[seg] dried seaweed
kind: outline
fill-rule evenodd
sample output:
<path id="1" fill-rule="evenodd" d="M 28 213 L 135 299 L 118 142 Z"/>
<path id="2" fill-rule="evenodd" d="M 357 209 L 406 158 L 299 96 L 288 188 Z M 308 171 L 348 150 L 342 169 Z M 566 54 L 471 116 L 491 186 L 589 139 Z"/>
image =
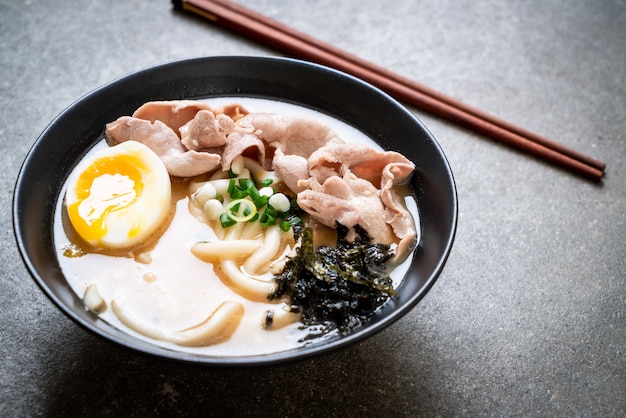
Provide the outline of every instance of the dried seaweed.
<path id="1" fill-rule="evenodd" d="M 354 228 L 360 237 L 352 242 L 346 240 L 348 229 L 341 224 L 337 224 L 338 238 L 336 246 L 321 246 L 314 249 L 312 229 L 306 227 L 301 231 L 300 246 L 295 257 L 290 259 L 281 273 L 276 277 L 277 289 L 271 296 L 272 299 L 288 296 L 294 309 L 301 312 L 303 326 L 311 331 L 308 338 L 313 338 L 337 330 L 342 334 L 369 319 L 379 307 L 396 294 L 387 271 L 386 263 L 394 254 L 388 245 L 372 243 L 366 231 L 358 226 Z"/>

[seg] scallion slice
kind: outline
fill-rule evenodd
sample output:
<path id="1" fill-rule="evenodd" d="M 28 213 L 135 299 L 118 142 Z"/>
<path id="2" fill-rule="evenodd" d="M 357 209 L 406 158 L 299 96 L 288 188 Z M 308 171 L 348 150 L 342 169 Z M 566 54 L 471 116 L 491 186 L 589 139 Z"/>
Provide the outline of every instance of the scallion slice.
<path id="1" fill-rule="evenodd" d="M 253 218 L 257 211 L 256 207 L 253 202 L 248 199 L 240 198 L 229 203 L 225 208 L 225 213 L 232 219 L 236 222 L 245 222 Z"/>

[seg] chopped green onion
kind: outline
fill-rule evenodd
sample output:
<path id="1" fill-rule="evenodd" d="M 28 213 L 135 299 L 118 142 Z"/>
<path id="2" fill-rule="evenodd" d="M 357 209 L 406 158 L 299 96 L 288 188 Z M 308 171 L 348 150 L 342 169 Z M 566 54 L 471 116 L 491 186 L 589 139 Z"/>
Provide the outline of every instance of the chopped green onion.
<path id="1" fill-rule="evenodd" d="M 257 209 L 263 208 L 266 204 L 267 205 L 268 200 L 267 198 L 263 196 L 259 196 L 258 198 L 253 200 Z"/>
<path id="2" fill-rule="evenodd" d="M 236 222 L 244 222 L 249 220 L 258 212 L 252 201 L 243 198 L 232 201 L 228 204 L 225 209 L 225 213 Z M 243 216 L 239 215 L 241 212 Z M 242 210 L 242 205 L 244 207 Z"/>
<path id="3" fill-rule="evenodd" d="M 227 212 L 225 212 L 220 215 L 220 223 L 222 227 L 223 228 L 227 228 L 236 224 L 238 222 L 232 218 Z"/>
<path id="4" fill-rule="evenodd" d="M 258 189 L 253 185 L 251 185 L 245 189 L 247 193 L 253 201 L 256 201 L 261 195 L 260 196 Z"/>
<path id="5" fill-rule="evenodd" d="M 262 208 L 262 207 L 266 206 L 269 200 L 269 198 L 270 197 L 261 195 L 256 199 L 254 199 L 255 206 L 258 208 Z"/>
<path id="6" fill-rule="evenodd" d="M 268 214 L 266 210 L 260 217 L 259 220 L 262 226 L 271 226 L 276 224 L 276 220 L 275 216 Z"/>
<path id="7" fill-rule="evenodd" d="M 269 216 L 276 217 L 278 213 L 272 206 L 268 204 L 267 208 L 265 211 L 265 213 Z"/>
<path id="8" fill-rule="evenodd" d="M 258 221 L 262 226 L 266 227 L 279 224 L 281 230 L 287 232 L 293 225 L 302 225 L 302 220 L 293 214 L 293 209 L 299 209 L 294 198 L 279 193 L 269 185 L 274 184 L 274 179 L 268 177 L 259 183 L 252 177 L 239 177 L 231 168 L 228 172 L 229 180 L 227 191 L 228 195 L 215 194 L 215 199 L 223 205 L 230 200 L 219 219 L 222 227 L 227 228 L 238 222 L 253 222 Z"/>
<path id="9" fill-rule="evenodd" d="M 282 231 L 287 232 L 293 226 L 300 225 L 304 224 L 301 218 L 297 216 L 293 215 L 288 218 L 288 219 L 284 220 L 280 223 L 280 227 Z M 285 214 L 287 213 L 282 213 Z"/>
<path id="10" fill-rule="evenodd" d="M 246 194 L 245 190 L 242 190 L 239 186 L 235 186 L 232 193 L 231 192 L 231 197 L 234 199 L 241 199 L 245 197 L 246 195 Z"/>
<path id="11" fill-rule="evenodd" d="M 290 230 L 291 226 L 291 224 L 287 221 L 282 221 L 280 224 L 280 229 L 284 232 L 286 232 Z"/>
<path id="12" fill-rule="evenodd" d="M 242 190 L 245 190 L 252 185 L 253 187 L 253 182 L 249 179 L 244 178 L 240 178 L 239 181 L 239 185 Z"/>

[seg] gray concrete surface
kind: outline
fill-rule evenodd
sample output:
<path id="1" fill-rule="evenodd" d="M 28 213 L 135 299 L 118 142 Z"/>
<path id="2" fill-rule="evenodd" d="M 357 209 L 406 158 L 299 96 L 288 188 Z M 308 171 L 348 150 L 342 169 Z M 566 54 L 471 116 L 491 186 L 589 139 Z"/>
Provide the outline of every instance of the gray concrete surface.
<path id="1" fill-rule="evenodd" d="M 305 417 L 460 416 L 626 416 L 625 320 L 626 270 L 626 3 L 616 0 L 533 0 L 529 1 L 441 0 L 383 2 L 367 0 L 278 2 L 267 0 L 248 0 L 241 3 L 450 95 L 607 162 L 606 178 L 597 185 L 413 108 L 435 135 L 449 157 L 457 181 L 460 209 L 457 240 L 443 274 L 427 297 L 400 321 L 376 336 L 348 349 L 305 362 L 271 368 L 234 370 L 196 368 L 138 356 L 92 336 L 61 314 L 32 281 L 15 247 L 10 209 L 13 187 L 21 163 L 39 134 L 56 115 L 82 95 L 119 76 L 153 64 L 206 55 L 279 55 L 274 51 L 172 10 L 169 1 L 50 0 L 45 2 L 0 0 L 0 242 L 0 416 L 191 416 L 195 415 Z"/>

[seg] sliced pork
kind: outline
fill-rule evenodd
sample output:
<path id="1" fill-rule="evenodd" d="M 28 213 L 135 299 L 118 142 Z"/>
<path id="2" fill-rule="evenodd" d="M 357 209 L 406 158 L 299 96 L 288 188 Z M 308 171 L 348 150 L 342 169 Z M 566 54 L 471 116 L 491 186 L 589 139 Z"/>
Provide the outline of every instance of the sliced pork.
<path id="1" fill-rule="evenodd" d="M 222 114 L 216 116 L 212 111 L 206 110 L 200 110 L 195 114 L 194 118 L 179 128 L 180 135 L 182 144 L 189 150 L 204 150 L 216 148 L 226 144 L 226 135 L 234 130 L 235 124 L 231 118 Z"/>
<path id="2" fill-rule="evenodd" d="M 413 219 L 395 191 L 394 186 L 406 182 L 415 169 L 414 164 L 399 153 L 391 151 L 379 151 L 362 144 L 329 144 L 315 151 L 308 160 L 308 167 L 310 175 L 316 181 L 300 182 L 299 186 L 320 184 L 324 185 L 331 180 L 333 185 L 337 178 L 345 177 L 349 174 L 368 182 L 378 191 L 377 196 L 382 206 L 382 210 L 376 215 L 390 227 L 396 237 L 400 239 L 399 247 L 397 252 L 399 256 L 408 252 L 416 237 L 416 232 Z M 308 213 L 322 223 L 327 224 L 323 219 L 331 216 L 331 210 L 318 205 L 317 210 Z M 376 242 L 382 242 L 377 234 L 379 230 L 370 231 L 365 224 L 360 223 Z M 316 200 L 321 201 L 321 197 L 317 195 Z M 300 203 L 300 193 L 297 201 Z"/>
<path id="3" fill-rule="evenodd" d="M 224 105 L 221 109 L 217 109 L 216 113 L 223 114 L 229 117 L 234 121 L 237 121 L 242 118 L 246 115 L 250 113 L 247 109 L 240 104 L 236 103 Z"/>
<path id="4" fill-rule="evenodd" d="M 226 139 L 226 143 L 222 155 L 222 171 L 228 171 L 231 167 L 232 162 L 237 156 L 245 154 L 249 156 L 253 154 L 262 166 L 265 166 L 265 144 L 256 135 L 235 131 L 228 135 Z"/>
<path id="5" fill-rule="evenodd" d="M 309 178 L 308 162 L 306 158 L 296 155 L 285 155 L 282 151 L 277 150 L 274 155 L 272 162 L 272 168 L 288 188 L 295 193 L 299 193 L 306 188 L 298 185 L 298 182 Z"/>
<path id="6" fill-rule="evenodd" d="M 347 239 L 352 240 L 357 236 L 353 228 L 356 224 L 365 229 L 373 240 L 378 243 L 391 244 L 395 242 L 395 236 L 388 224 L 386 223 L 384 214 L 385 210 L 380 198 L 379 191 L 373 184 L 350 173 L 346 173 L 343 177 L 336 176 L 330 177 L 321 185 L 314 177 L 300 183 L 306 183 L 307 189 L 297 194 L 298 205 L 315 219 L 328 227 L 335 228 L 337 222 L 351 228 Z"/>
<path id="7" fill-rule="evenodd" d="M 177 134 L 180 128 L 194 118 L 196 114 L 201 110 L 205 110 L 214 111 L 207 103 L 199 101 L 191 100 L 172 100 L 170 101 L 151 101 L 144 104 L 135 111 L 132 116 L 139 119 L 147 120 L 152 122 L 159 121 L 171 128 Z"/>
<path id="8" fill-rule="evenodd" d="M 186 149 L 174 131 L 162 122 L 158 120 L 154 122 L 127 116 L 123 116 L 105 126 L 105 134 L 109 142 L 115 144 L 131 140 L 140 142 L 152 149 L 160 158 L 171 176 L 180 177 L 190 177 L 210 172 L 219 166 L 221 161 L 220 154 L 192 151 Z"/>
<path id="9" fill-rule="evenodd" d="M 401 154 L 393 151 L 379 151 L 362 144 L 329 144 L 313 152 L 308 161 L 310 173 L 321 183 L 327 178 L 334 175 L 342 176 L 345 172 L 350 171 L 359 177 L 368 180 L 379 188 L 381 184 L 381 177 L 385 167 L 389 166 L 389 171 L 393 166 L 394 180 L 394 185 L 407 180 L 414 170 L 414 164 Z"/>
<path id="10" fill-rule="evenodd" d="M 286 155 L 295 155 L 307 158 L 317 149 L 327 144 L 343 142 L 330 127 L 314 119 L 301 116 L 288 116 L 280 114 L 266 113 L 250 113 L 238 121 L 238 126 L 257 136 L 269 146 L 280 150 Z"/>

